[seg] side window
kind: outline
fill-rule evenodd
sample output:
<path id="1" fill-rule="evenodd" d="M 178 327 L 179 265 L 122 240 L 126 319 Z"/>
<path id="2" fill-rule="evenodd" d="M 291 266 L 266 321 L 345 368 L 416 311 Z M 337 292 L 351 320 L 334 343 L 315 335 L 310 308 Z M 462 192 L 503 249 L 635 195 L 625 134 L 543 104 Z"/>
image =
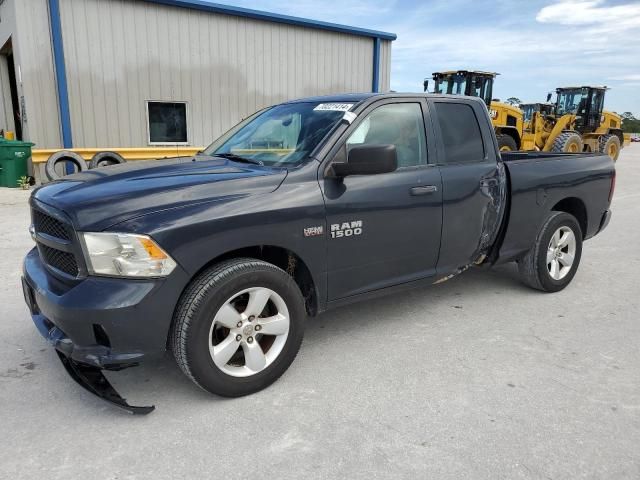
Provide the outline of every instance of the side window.
<path id="1" fill-rule="evenodd" d="M 435 102 L 436 117 L 439 123 L 444 147 L 444 163 L 449 164 L 480 162 L 484 161 L 484 149 L 481 132 L 475 113 L 470 105 L 457 103 L 443 102 Z"/>
<path id="2" fill-rule="evenodd" d="M 386 104 L 376 109 L 365 118 L 347 140 L 347 149 L 357 145 L 385 145 L 392 144 L 396 146 L 398 164 L 398 168 L 412 166 L 423 165 L 427 164 L 425 132 L 421 106 L 417 103 Z"/>

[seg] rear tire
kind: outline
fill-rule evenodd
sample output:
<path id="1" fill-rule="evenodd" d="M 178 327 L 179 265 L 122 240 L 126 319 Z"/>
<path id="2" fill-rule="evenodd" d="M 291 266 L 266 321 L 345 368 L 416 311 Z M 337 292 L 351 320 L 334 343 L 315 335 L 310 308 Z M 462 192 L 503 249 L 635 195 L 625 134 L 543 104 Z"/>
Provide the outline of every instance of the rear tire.
<path id="1" fill-rule="evenodd" d="M 497 139 L 500 152 L 501 151 L 515 151 L 518 149 L 516 141 L 510 135 L 504 134 L 496 134 Z"/>
<path id="2" fill-rule="evenodd" d="M 598 138 L 598 149 L 600 153 L 606 154 L 610 156 L 614 162 L 618 159 L 620 153 L 621 147 L 620 140 L 618 136 L 610 134 L 602 136 Z"/>
<path id="3" fill-rule="evenodd" d="M 238 397 L 259 391 L 277 380 L 287 369 L 296 357 L 303 338 L 306 314 L 303 296 L 293 278 L 281 269 L 264 261 L 248 258 L 241 258 L 227 261 L 207 269 L 192 281 L 183 294 L 175 313 L 171 339 L 171 345 L 178 365 L 191 380 L 206 391 L 226 397 Z"/>
<path id="4" fill-rule="evenodd" d="M 535 289 L 547 292 L 556 292 L 565 288 L 572 280 L 579 266 L 582 250 L 582 233 L 581 228 L 576 218 L 565 212 L 551 212 L 538 234 L 534 245 L 524 257 L 518 261 L 518 267 L 522 282 Z"/>
<path id="5" fill-rule="evenodd" d="M 583 144 L 582 137 L 578 133 L 572 132 L 562 132 L 554 141 L 552 147 L 552 152 L 575 153 L 582 152 L 583 148 Z"/>

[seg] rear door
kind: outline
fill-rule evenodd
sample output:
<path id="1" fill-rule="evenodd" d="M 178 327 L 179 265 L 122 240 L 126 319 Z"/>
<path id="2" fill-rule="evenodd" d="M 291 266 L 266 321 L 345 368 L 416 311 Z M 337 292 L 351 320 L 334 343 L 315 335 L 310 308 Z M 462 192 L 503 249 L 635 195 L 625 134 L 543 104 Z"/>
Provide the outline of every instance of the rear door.
<path id="1" fill-rule="evenodd" d="M 484 106 L 478 102 L 465 102 L 454 99 L 434 98 L 429 100 L 429 104 L 437 139 L 437 162 L 442 177 L 443 219 L 441 249 L 437 267 L 438 275 L 448 275 L 481 259 L 494 239 L 500 224 L 504 195 L 504 172 L 502 164 L 498 164 L 494 145 L 484 140 L 493 138 L 494 133 Z"/>
<path id="2" fill-rule="evenodd" d="M 426 103 L 423 99 L 388 99 L 375 103 L 362 113 L 337 144 L 329 158 L 345 155 L 350 146 L 368 144 L 395 144 L 398 156 L 398 169 L 390 173 L 371 175 L 348 176 L 341 179 L 324 177 L 320 181 L 325 200 L 328 234 L 328 300 L 335 300 L 435 275 L 440 241 L 442 213 L 441 182 L 439 169 L 427 160 L 435 153 L 431 129 L 427 134 L 424 123 Z"/>

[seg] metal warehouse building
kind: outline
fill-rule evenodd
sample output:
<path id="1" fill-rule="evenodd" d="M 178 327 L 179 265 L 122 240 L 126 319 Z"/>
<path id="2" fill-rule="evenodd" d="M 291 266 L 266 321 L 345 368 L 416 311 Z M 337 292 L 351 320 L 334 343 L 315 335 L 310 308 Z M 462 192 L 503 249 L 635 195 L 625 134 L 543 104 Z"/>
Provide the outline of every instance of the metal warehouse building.
<path id="1" fill-rule="evenodd" d="M 18 138 L 33 141 L 38 149 L 147 147 L 183 145 L 203 146 L 247 115 L 263 107 L 296 97 L 343 92 L 389 90 L 391 42 L 396 38 L 394 34 L 215 4 L 199 0 L 0 0 L 0 128 L 16 132 Z"/>

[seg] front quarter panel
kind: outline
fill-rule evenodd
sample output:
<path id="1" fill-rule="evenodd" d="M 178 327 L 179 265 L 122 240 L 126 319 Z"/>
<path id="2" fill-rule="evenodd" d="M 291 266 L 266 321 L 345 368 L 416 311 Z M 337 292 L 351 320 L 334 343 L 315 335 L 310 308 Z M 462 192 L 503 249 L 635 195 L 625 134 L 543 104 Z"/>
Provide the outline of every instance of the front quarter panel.
<path id="1" fill-rule="evenodd" d="M 326 289 L 325 284 L 326 230 L 323 199 L 317 182 L 317 162 L 311 161 L 306 165 L 290 171 L 280 187 L 273 192 L 246 196 L 226 198 L 218 202 L 196 204 L 177 209 L 157 212 L 133 219 L 110 228 L 110 230 L 148 234 L 154 238 L 179 264 L 191 278 L 217 258 L 238 249 L 259 246 L 274 246 L 291 250 L 305 263 L 311 273 L 318 292 L 318 299 L 322 302 Z M 304 237 L 304 228 L 322 226 L 322 234 Z"/>

